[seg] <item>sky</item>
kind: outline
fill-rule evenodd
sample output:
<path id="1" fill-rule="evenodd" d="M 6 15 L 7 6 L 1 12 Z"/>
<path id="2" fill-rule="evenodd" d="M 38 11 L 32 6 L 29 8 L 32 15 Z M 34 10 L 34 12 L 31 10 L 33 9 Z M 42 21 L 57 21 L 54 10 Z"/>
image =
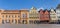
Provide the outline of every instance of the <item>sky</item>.
<path id="1" fill-rule="evenodd" d="M 37 8 L 37 9 L 42 8 L 46 9 L 50 9 L 51 7 L 56 8 L 57 5 L 60 4 L 60 0 L 0 0 L 0 9 L 10 10 L 14 10 L 18 9 L 16 10 L 25 9 L 29 9 L 33 7 L 33 6 Z"/>

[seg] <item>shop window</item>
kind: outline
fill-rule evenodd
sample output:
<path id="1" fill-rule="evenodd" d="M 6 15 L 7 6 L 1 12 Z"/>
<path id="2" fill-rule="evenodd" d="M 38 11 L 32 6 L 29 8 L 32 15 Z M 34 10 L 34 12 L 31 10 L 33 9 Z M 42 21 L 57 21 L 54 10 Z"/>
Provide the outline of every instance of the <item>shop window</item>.
<path id="1" fill-rule="evenodd" d="M 33 20 L 29 20 L 29 23 L 32 24 L 34 23 Z"/>
<path id="2" fill-rule="evenodd" d="M 22 22 L 23 24 L 27 24 L 27 20 L 23 20 Z"/>
<path id="3" fill-rule="evenodd" d="M 12 20 L 13 25 L 14 24 L 18 23 L 17 22 L 16 18 L 15 20 Z"/>
<path id="4" fill-rule="evenodd" d="M 10 23 L 10 20 L 6 20 L 6 23 Z"/>
<path id="5" fill-rule="evenodd" d="M 15 18 L 15 24 L 17 24 L 17 20 Z"/>
<path id="6" fill-rule="evenodd" d="M 18 21 L 19 25 L 21 23 L 19 19 Z"/>
<path id="7" fill-rule="evenodd" d="M 2 20 L 2 24 L 4 24 L 4 20 Z"/>

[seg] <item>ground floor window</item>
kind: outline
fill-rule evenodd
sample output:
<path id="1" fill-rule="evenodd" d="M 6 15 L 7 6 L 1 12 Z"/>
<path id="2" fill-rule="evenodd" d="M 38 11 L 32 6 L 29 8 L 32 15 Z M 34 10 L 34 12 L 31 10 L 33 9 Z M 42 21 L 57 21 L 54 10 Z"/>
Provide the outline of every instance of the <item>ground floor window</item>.
<path id="1" fill-rule="evenodd" d="M 39 20 L 35 20 L 34 23 L 35 24 L 40 24 L 40 21 Z"/>
<path id="2" fill-rule="evenodd" d="M 34 21 L 33 20 L 29 20 L 29 24 L 34 24 Z"/>
<path id="3" fill-rule="evenodd" d="M 41 22 L 38 20 L 29 20 L 29 24 L 39 24 Z"/>
<path id="4" fill-rule="evenodd" d="M 19 19 L 18 22 L 19 25 L 21 23 Z"/>
<path id="5" fill-rule="evenodd" d="M 16 18 L 15 20 L 12 20 L 13 25 L 14 24 L 18 23 L 17 22 Z"/>
<path id="6" fill-rule="evenodd" d="M 4 24 L 4 20 L 2 20 L 3 25 Z"/>
<path id="7" fill-rule="evenodd" d="M 27 20 L 23 20 L 22 22 L 23 24 L 27 24 Z"/>
<path id="8" fill-rule="evenodd" d="M 10 20 L 5 20 L 6 23 L 10 23 Z"/>

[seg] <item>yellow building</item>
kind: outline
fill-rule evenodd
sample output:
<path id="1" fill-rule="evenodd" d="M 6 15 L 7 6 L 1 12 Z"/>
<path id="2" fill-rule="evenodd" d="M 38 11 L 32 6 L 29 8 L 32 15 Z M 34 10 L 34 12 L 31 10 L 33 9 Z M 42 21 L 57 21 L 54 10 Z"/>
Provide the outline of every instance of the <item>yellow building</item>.
<path id="1" fill-rule="evenodd" d="M 38 23 L 39 19 L 39 15 L 37 9 L 34 7 L 33 6 L 29 12 L 29 17 L 28 21 L 29 19 L 29 24 L 36 24 L 37 21 Z"/>
<path id="2" fill-rule="evenodd" d="M 28 24 L 28 20 L 29 16 L 28 18 L 29 14 L 28 16 L 29 12 L 28 14 L 29 11 L 25 9 L 21 9 L 23 10 L 20 10 L 21 19 L 21 23 L 24 24 Z"/>
<path id="3" fill-rule="evenodd" d="M 0 19 L 1 17 L 0 22 L 3 24 L 18 24 L 19 23 L 20 25 L 20 11 L 18 10 L 1 10 L 0 13 L 0 17 L 1 15 Z"/>

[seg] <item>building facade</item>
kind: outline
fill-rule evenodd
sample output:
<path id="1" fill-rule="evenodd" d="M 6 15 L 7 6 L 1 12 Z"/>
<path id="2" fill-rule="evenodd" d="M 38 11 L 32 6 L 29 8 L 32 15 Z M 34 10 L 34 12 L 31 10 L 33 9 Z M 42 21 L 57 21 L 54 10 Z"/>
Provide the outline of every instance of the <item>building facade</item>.
<path id="1" fill-rule="evenodd" d="M 20 19 L 20 15 L 19 10 L 1 10 L 1 15 L 2 23 L 5 24 L 18 24 L 18 20 Z"/>
<path id="2" fill-rule="evenodd" d="M 29 24 L 37 24 L 38 21 L 39 23 L 39 15 L 37 9 L 34 7 L 33 6 L 29 12 Z"/>
<path id="3" fill-rule="evenodd" d="M 56 13 L 58 20 L 59 24 L 60 22 L 60 4 L 58 4 L 58 6 L 56 8 Z"/>
<path id="4" fill-rule="evenodd" d="M 39 18 L 40 16 L 40 21 L 41 23 L 45 22 L 49 22 L 49 14 L 48 10 L 44 10 L 40 9 L 39 14 L 40 14 Z"/>
<path id="5" fill-rule="evenodd" d="M 59 23 L 60 21 L 60 9 L 57 9 L 56 12 L 58 20 Z"/>
<path id="6" fill-rule="evenodd" d="M 24 24 L 28 24 L 28 20 L 29 16 L 28 18 L 29 14 L 29 11 L 25 9 L 24 10 L 20 10 L 21 19 L 21 23 Z"/>
<path id="7" fill-rule="evenodd" d="M 44 21 L 49 22 L 50 16 L 48 15 L 50 15 L 48 10 L 46 10 L 48 9 L 44 10 Z"/>
<path id="8" fill-rule="evenodd" d="M 32 7 L 30 11 L 26 9 L 16 10 L 0 10 L 0 24 L 33 24 L 44 23 L 48 22 L 49 24 L 49 20 L 51 22 L 59 22 L 60 24 L 60 4 L 59 4 L 56 9 L 57 10 L 51 9 L 50 10 L 50 11 L 46 9 L 45 10 L 41 9 L 38 11 L 37 10 L 35 7 Z"/>
<path id="9" fill-rule="evenodd" d="M 28 14 L 29 11 L 24 9 L 25 10 L 0 10 L 0 24 L 28 24 L 28 20 L 29 16 L 28 18 L 29 14 L 28 16 L 29 12 Z"/>
<path id="10" fill-rule="evenodd" d="M 43 21 L 44 17 L 42 16 L 44 16 L 44 12 L 43 11 L 45 10 L 40 9 L 39 12 L 39 17 L 40 21 Z"/>
<path id="11" fill-rule="evenodd" d="M 53 9 L 51 9 L 50 12 L 50 22 L 54 23 L 58 22 L 57 15 L 56 16 L 56 11 Z"/>
<path id="12" fill-rule="evenodd" d="M 1 12 L 2 14 L 3 10 L 0 10 L 0 24 L 2 24 L 2 17 Z"/>

